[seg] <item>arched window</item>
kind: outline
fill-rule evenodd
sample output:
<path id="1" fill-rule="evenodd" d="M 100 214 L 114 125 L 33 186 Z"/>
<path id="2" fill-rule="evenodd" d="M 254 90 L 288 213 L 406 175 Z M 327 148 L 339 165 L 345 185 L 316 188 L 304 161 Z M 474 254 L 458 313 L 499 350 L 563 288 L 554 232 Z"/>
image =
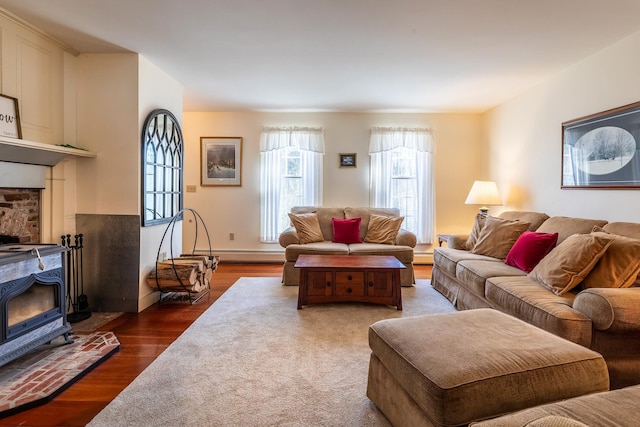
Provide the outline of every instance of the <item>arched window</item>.
<path id="1" fill-rule="evenodd" d="M 151 112 L 145 122 L 142 134 L 142 186 L 143 190 L 142 199 L 142 226 L 149 226 L 168 222 L 183 209 L 183 139 L 180 126 L 174 115 L 167 110 L 159 109 Z"/>

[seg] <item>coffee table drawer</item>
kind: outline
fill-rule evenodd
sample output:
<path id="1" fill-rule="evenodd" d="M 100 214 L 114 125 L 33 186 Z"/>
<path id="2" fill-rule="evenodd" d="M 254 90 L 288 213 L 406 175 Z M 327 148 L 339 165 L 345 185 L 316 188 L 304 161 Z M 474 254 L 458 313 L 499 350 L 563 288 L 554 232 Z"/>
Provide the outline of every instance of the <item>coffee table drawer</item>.
<path id="1" fill-rule="evenodd" d="M 341 272 L 339 271 L 335 273 L 336 290 L 335 291 L 337 296 L 349 295 L 356 296 L 364 296 L 365 292 L 364 279 L 364 272 Z"/>

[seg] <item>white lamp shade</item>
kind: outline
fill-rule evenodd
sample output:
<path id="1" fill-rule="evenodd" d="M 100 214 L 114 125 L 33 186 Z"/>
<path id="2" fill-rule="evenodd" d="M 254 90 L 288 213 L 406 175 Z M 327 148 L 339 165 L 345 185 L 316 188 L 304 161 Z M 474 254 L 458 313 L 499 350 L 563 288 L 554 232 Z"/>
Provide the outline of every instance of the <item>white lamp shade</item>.
<path id="1" fill-rule="evenodd" d="M 492 181 L 475 181 L 466 199 L 465 204 L 470 204 L 486 206 L 500 206 L 503 204 L 498 191 L 496 183 Z"/>

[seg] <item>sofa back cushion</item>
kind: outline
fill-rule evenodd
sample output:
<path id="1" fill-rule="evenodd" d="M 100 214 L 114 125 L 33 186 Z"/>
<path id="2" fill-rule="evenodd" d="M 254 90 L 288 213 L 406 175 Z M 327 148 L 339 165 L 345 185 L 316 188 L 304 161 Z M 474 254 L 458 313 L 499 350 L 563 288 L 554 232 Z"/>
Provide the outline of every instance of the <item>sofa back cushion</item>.
<path id="1" fill-rule="evenodd" d="M 476 214 L 474 224 L 470 233 L 466 241 L 462 246 L 461 249 L 468 250 L 472 250 L 476 243 L 484 225 L 486 220 L 487 216 L 480 214 Z"/>
<path id="2" fill-rule="evenodd" d="M 536 231 L 549 217 L 547 214 L 539 212 L 521 211 L 505 211 L 498 215 L 500 218 L 508 220 L 525 222 L 530 224 L 528 230 L 529 231 Z"/>
<path id="3" fill-rule="evenodd" d="M 622 236 L 631 237 L 631 238 L 640 239 L 640 223 L 622 222 L 612 222 L 608 223 L 602 227 L 605 232 Z"/>
<path id="4" fill-rule="evenodd" d="M 326 207 L 298 206 L 291 208 L 291 213 L 295 214 L 302 213 L 316 213 L 320 227 L 324 240 L 333 241 L 333 229 L 332 218 L 344 219 L 344 208 Z"/>
<path id="5" fill-rule="evenodd" d="M 312 212 L 310 213 L 300 213 L 296 214 L 290 213 L 288 214 L 292 224 L 295 228 L 298 235 L 298 238 L 301 244 L 305 244 L 324 241 L 323 235 L 321 231 L 316 213 Z"/>
<path id="6" fill-rule="evenodd" d="M 381 215 L 372 214 L 370 217 L 369 226 L 364 241 L 368 243 L 374 243 L 390 245 L 394 244 L 399 230 L 404 219 L 404 217 L 397 216 Z"/>
<path id="7" fill-rule="evenodd" d="M 637 279 L 640 269 L 640 239 L 636 239 L 595 230 L 603 230 L 597 227 L 594 230 L 593 235 L 600 236 L 613 239 L 613 241 L 603 256 L 584 280 L 581 285 L 582 289 L 591 288 L 622 288 L 632 286 Z"/>
<path id="8" fill-rule="evenodd" d="M 587 219 L 559 216 L 555 216 L 546 220 L 536 231 L 546 233 L 558 233 L 558 245 L 568 238 L 570 236 L 574 234 L 590 234 L 594 226 L 598 226 L 602 227 L 608 222 L 605 220 Z"/>
<path id="9" fill-rule="evenodd" d="M 564 241 L 560 243 L 545 256 L 527 276 L 537 281 L 557 295 L 561 295 L 578 286 L 594 267 L 598 261 L 602 257 L 613 240 L 604 236 L 592 234 L 573 234 Z"/>
<path id="10" fill-rule="evenodd" d="M 529 224 L 518 221 L 512 221 L 490 216 L 487 216 L 483 227 L 474 246 L 471 250 L 472 253 L 496 258 L 504 260 L 512 247 L 521 234 L 528 229 Z"/>
<path id="11" fill-rule="evenodd" d="M 344 218 L 361 218 L 360 233 L 361 241 L 365 239 L 368 230 L 371 213 L 372 214 L 383 216 L 388 216 L 399 217 L 400 215 L 399 209 L 393 208 L 379 208 L 359 207 L 355 208 L 347 207 L 344 210 Z"/>

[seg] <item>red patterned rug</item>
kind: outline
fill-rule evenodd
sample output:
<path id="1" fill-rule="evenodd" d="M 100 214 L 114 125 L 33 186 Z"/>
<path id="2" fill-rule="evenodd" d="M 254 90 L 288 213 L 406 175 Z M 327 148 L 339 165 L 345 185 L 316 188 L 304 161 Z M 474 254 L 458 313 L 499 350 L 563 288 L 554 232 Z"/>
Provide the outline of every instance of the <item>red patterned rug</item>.
<path id="1" fill-rule="evenodd" d="M 81 335 L 71 334 L 74 342 L 70 344 L 65 344 L 61 337 L 55 340 L 51 344 L 43 346 L 0 368 L 0 418 L 43 404 L 51 400 L 100 363 L 119 350 L 120 344 L 113 332 L 95 332 L 87 335 Z"/>

